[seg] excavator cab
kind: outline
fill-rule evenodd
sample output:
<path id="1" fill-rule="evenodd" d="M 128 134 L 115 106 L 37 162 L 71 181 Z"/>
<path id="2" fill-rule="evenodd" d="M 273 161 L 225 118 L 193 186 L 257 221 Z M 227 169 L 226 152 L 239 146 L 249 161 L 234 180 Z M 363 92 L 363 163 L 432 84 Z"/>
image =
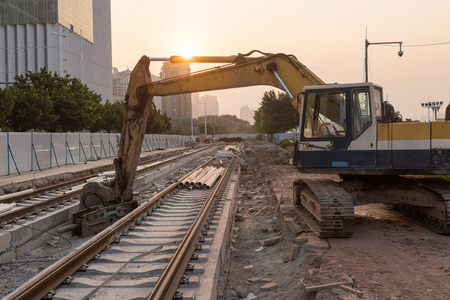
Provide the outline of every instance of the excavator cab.
<path id="1" fill-rule="evenodd" d="M 300 121 L 300 132 L 297 147 L 297 165 L 303 171 L 311 170 L 317 173 L 319 167 L 325 173 L 336 173 L 336 167 L 344 172 L 350 168 L 377 168 L 376 129 L 378 121 L 383 121 L 382 88 L 371 83 L 352 84 L 315 85 L 304 88 Z"/>

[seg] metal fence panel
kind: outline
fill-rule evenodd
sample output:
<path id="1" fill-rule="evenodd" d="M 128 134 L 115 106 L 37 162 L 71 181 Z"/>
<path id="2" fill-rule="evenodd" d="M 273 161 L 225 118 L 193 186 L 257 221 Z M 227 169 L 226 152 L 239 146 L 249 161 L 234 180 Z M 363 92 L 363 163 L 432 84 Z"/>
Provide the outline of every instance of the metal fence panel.
<path id="1" fill-rule="evenodd" d="M 90 133 L 79 133 L 79 143 L 80 151 L 79 160 L 80 162 L 84 162 L 88 161 L 91 157 L 92 156 L 90 142 L 91 140 Z"/>
<path id="2" fill-rule="evenodd" d="M 50 160 L 51 162 L 50 155 L 50 147 L 51 135 L 47 133 L 32 133 L 32 142 L 36 153 L 38 165 L 40 166 L 40 169 L 45 169 L 50 167 L 51 165 Z M 33 169 L 31 170 L 36 170 L 38 169 L 33 163 Z M 34 155 L 33 158 L 35 158 Z"/>
<path id="3" fill-rule="evenodd" d="M 51 142 L 52 142 L 51 146 L 50 151 L 52 153 L 51 158 L 51 166 L 55 166 L 56 165 L 60 166 L 66 164 L 66 146 L 65 148 L 66 134 L 64 133 L 51 133 Z"/>
<path id="4" fill-rule="evenodd" d="M 67 153 L 67 160 L 66 164 L 76 164 L 80 162 L 80 156 L 79 137 L 79 133 L 67 133 L 67 143 L 65 146 Z"/>
<path id="5" fill-rule="evenodd" d="M 30 141 L 31 133 L 9 133 L 9 144 L 11 152 L 10 155 L 9 166 L 11 174 L 17 173 L 15 168 L 14 163 L 11 158 L 13 157 L 15 161 L 20 172 L 28 171 L 31 170 L 31 163 L 30 158 L 31 154 L 30 149 Z"/>
<path id="6" fill-rule="evenodd" d="M 7 133 L 0 132 L 0 175 L 7 175 L 8 173 L 8 150 Z"/>

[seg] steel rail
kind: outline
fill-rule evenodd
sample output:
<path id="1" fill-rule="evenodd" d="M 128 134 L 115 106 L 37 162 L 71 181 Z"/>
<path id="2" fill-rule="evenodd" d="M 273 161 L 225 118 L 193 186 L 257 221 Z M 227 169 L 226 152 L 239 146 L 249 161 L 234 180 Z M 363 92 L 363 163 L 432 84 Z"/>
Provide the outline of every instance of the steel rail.
<path id="1" fill-rule="evenodd" d="M 0 226 L 2 224 L 14 222 L 22 218 L 26 218 L 30 215 L 39 213 L 41 211 L 46 210 L 50 207 L 56 206 L 69 200 L 81 196 L 81 189 L 77 189 L 76 191 L 70 191 L 66 192 L 62 195 L 53 197 L 54 198 L 39 201 L 39 202 L 28 205 L 21 208 L 11 210 L 0 215 Z M 205 149 L 202 148 L 188 154 L 167 159 L 163 161 L 159 161 L 149 166 L 143 168 L 137 171 L 137 176 L 139 176 L 146 172 L 150 170 L 166 164 L 177 160 L 183 157 L 189 155 L 193 155 Z M 47 192 L 55 188 L 47 187 L 42 189 L 42 191 L 38 193 L 34 193 L 38 191 L 38 190 L 31 192 L 35 195 L 41 195 L 43 191 Z M 98 175 L 93 175 L 91 176 L 87 176 L 82 179 L 79 179 L 79 182 L 82 182 Z M 19 198 L 28 198 L 28 196 L 23 195 Z M 60 187 L 65 185 L 61 183 L 57 185 Z M 73 183 L 77 182 L 77 180 L 72 180 Z M 66 182 L 67 186 L 69 182 Z"/>
<path id="2" fill-rule="evenodd" d="M 229 163 L 222 177 L 203 206 L 199 214 L 190 228 L 171 260 L 156 284 L 151 294 L 149 295 L 148 300 L 160 300 L 165 299 L 169 300 L 173 299 L 174 295 L 185 272 L 186 268 L 195 249 L 196 240 L 201 233 L 201 231 L 207 219 L 212 207 L 226 183 L 236 163 L 236 159 L 234 157 Z"/>
<path id="3" fill-rule="evenodd" d="M 84 177 L 71 180 L 63 182 L 49 186 L 40 188 L 32 191 L 28 193 L 19 195 L 17 196 L 12 196 L 6 199 L 1 199 L 0 202 L 6 204 L 11 203 L 18 202 L 24 199 L 26 199 L 40 195 L 46 194 L 48 192 L 52 191 L 69 186 L 70 186 L 81 183 L 96 176 L 97 175 L 89 175 Z"/>
<path id="4" fill-rule="evenodd" d="M 78 270 L 82 265 L 86 263 L 110 244 L 139 220 L 145 218 L 147 214 L 153 211 L 153 207 L 157 205 L 161 199 L 177 190 L 178 182 L 175 182 L 166 189 L 162 191 L 110 226 L 95 236 L 84 244 L 74 252 L 50 266 L 21 286 L 12 293 L 6 296 L 3 300 L 12 299 L 16 300 L 41 299 L 50 291 L 56 287 L 68 277 Z M 210 163 L 215 158 L 212 158 L 199 167 L 202 167 Z M 183 180 L 191 174 L 186 174 L 181 180 Z"/>
<path id="5" fill-rule="evenodd" d="M 43 200 L 21 208 L 12 210 L 4 213 L 0 216 L 0 224 L 2 224 L 14 222 L 22 218 L 26 218 L 31 215 L 39 213 L 39 212 L 48 210 L 48 208 L 61 204 L 71 199 L 78 197 L 81 193 L 81 189 L 73 191 L 66 192 L 62 195 L 54 197 L 49 199 Z"/>

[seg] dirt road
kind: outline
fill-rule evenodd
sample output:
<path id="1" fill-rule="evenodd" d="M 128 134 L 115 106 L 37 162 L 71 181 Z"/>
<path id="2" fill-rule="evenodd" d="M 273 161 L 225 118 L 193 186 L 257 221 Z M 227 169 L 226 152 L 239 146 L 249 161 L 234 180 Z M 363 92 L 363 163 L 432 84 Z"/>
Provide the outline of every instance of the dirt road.
<path id="1" fill-rule="evenodd" d="M 223 271 L 228 275 L 226 286 L 222 291 L 223 299 L 439 299 L 450 299 L 450 237 L 439 235 L 393 212 L 388 206 L 373 204 L 356 207 L 355 212 L 356 218 L 347 223 L 346 227 L 354 232 L 352 238 L 319 240 L 309 234 L 306 226 L 296 214 L 293 205 L 291 188 L 293 180 L 298 174 L 295 168 L 286 164 L 291 156 L 286 150 L 259 142 L 253 142 L 248 145 L 246 160 L 248 167 L 243 171 L 232 248 L 231 260 L 228 269 Z M 307 293 L 304 283 L 314 283 L 318 285 L 338 283 L 346 277 L 352 290 L 348 292 L 338 286 Z M 277 240 L 272 246 L 270 240 Z"/>

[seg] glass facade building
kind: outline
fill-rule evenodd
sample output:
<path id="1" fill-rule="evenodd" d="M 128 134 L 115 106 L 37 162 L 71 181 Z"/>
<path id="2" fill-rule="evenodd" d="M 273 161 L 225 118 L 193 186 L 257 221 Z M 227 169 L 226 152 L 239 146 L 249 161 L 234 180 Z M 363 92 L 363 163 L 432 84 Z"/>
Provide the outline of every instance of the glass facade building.
<path id="1" fill-rule="evenodd" d="M 24 73 L 29 70 L 35 72 L 45 66 L 48 70 L 57 72 L 62 76 L 69 75 L 78 78 L 90 88 L 102 96 L 103 101 L 113 99 L 112 77 L 111 34 L 111 23 L 110 0 L 0 0 L 0 53 L 5 54 L 0 56 L 0 87 L 5 87 L 12 83 L 16 75 Z"/>

